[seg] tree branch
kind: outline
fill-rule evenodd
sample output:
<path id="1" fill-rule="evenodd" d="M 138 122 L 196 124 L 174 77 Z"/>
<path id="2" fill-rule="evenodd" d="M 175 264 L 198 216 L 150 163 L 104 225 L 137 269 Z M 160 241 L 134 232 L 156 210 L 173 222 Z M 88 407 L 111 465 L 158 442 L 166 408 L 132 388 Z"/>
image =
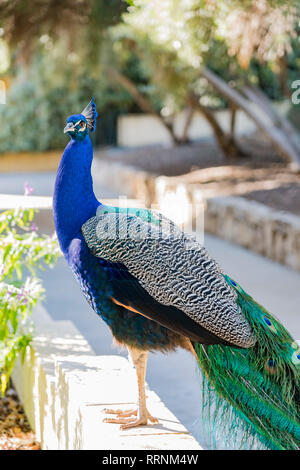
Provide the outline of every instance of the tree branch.
<path id="1" fill-rule="evenodd" d="M 153 107 L 150 101 L 140 92 L 135 84 L 126 76 L 115 69 L 111 67 L 106 67 L 106 72 L 109 77 L 115 82 L 119 83 L 124 89 L 126 89 L 131 96 L 141 109 L 144 112 L 155 116 L 159 118 L 171 137 L 174 143 L 181 143 L 177 137 L 174 132 L 172 124 L 168 123 Z"/>
<path id="2" fill-rule="evenodd" d="M 210 70 L 205 67 L 201 71 L 201 75 L 207 79 L 210 84 L 214 86 L 215 89 L 229 101 L 241 109 L 256 123 L 257 127 L 267 135 L 273 144 L 284 158 L 293 164 L 293 168 L 298 171 L 300 170 L 300 154 L 294 147 L 286 133 L 281 129 L 276 127 L 270 118 L 262 113 L 256 113 L 249 101 L 245 98 L 236 90 L 230 87 L 225 81 Z"/>
<path id="3" fill-rule="evenodd" d="M 210 125 L 212 129 L 219 146 L 224 156 L 228 158 L 236 158 L 241 155 L 243 155 L 243 153 L 239 148 L 235 140 L 231 135 L 227 135 L 222 128 L 215 117 L 213 112 L 207 107 L 202 105 L 199 100 L 195 95 L 191 95 L 189 99 L 191 104 L 193 108 L 199 110 L 207 120 Z"/>

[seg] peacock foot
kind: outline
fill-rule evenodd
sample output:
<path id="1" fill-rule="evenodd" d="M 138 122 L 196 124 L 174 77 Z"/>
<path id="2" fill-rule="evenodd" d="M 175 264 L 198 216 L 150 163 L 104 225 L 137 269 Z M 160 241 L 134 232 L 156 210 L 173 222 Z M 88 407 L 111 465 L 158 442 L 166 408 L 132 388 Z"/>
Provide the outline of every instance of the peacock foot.
<path id="1" fill-rule="evenodd" d="M 106 414 L 112 414 L 116 415 L 116 418 L 106 418 L 102 421 L 108 423 L 121 424 L 120 429 L 126 429 L 149 424 L 148 423 L 148 419 L 152 423 L 158 423 L 158 419 L 153 417 L 147 409 L 146 416 L 142 416 L 138 417 L 138 410 L 134 409 L 124 411 L 119 409 L 116 410 L 112 409 L 105 409 L 102 411 Z"/>

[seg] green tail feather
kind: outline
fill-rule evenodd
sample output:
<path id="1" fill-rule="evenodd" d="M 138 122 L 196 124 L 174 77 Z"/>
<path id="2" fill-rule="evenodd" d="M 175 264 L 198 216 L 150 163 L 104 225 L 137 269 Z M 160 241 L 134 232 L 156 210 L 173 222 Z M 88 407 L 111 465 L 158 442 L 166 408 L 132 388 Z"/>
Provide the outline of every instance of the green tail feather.
<path id="1" fill-rule="evenodd" d="M 204 375 L 203 388 L 204 405 L 213 423 L 213 429 L 231 420 L 235 420 L 230 429 L 231 438 L 238 435 L 241 430 L 248 444 L 258 440 L 265 448 L 283 450 L 300 450 L 300 348 L 280 322 L 273 317 L 262 307 L 253 300 L 241 287 L 227 276 L 224 276 L 227 282 L 234 287 L 238 294 L 237 302 L 253 330 L 257 340 L 253 348 L 249 349 L 242 349 L 219 345 L 206 346 L 196 343 L 195 347 L 199 365 Z"/>

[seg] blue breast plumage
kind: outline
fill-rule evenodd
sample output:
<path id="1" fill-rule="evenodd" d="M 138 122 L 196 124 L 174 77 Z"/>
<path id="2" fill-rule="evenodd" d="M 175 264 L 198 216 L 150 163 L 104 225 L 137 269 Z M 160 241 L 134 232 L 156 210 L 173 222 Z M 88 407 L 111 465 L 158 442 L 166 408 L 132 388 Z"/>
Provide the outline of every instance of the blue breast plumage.
<path id="1" fill-rule="evenodd" d="M 77 280 L 86 299 L 95 312 L 102 317 L 111 330 L 113 335 L 119 343 L 123 343 L 143 349 L 154 350 L 170 350 L 181 344 L 182 340 L 179 335 L 148 319 L 112 302 L 111 298 L 115 295 L 113 287 L 115 283 L 121 282 L 120 266 L 100 258 L 97 258 L 92 255 L 85 242 L 82 235 L 79 234 L 70 242 L 68 262 Z"/>

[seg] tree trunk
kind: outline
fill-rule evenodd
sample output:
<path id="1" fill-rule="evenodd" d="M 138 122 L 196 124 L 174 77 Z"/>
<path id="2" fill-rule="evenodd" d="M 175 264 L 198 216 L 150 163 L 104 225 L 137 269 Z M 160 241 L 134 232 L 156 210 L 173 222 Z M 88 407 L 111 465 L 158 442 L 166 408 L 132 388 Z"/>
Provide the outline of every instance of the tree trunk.
<path id="1" fill-rule="evenodd" d="M 195 96 L 190 96 L 190 101 L 194 109 L 197 109 L 207 120 L 211 127 L 220 149 L 225 157 L 234 159 L 244 154 L 243 152 L 239 147 L 233 135 L 231 134 L 226 134 L 218 122 L 212 111 L 208 107 L 201 105 L 198 98 Z"/>
<path id="2" fill-rule="evenodd" d="M 144 112 L 155 116 L 159 119 L 168 132 L 171 138 L 173 143 L 177 144 L 181 142 L 177 137 L 174 132 L 173 125 L 165 120 L 159 113 L 155 111 L 150 101 L 140 92 L 135 84 L 126 76 L 115 69 L 110 67 L 106 67 L 106 72 L 109 77 L 115 82 L 119 83 L 122 87 L 126 89 L 131 96 L 141 109 Z"/>
<path id="3" fill-rule="evenodd" d="M 214 86 L 215 89 L 229 101 L 244 111 L 256 124 L 261 131 L 263 131 L 283 157 L 292 164 L 291 168 L 297 171 L 300 171 L 300 152 L 295 147 L 285 130 L 276 126 L 270 116 L 265 113 L 262 113 L 262 107 L 258 111 L 254 109 L 250 102 L 240 93 L 229 86 L 225 81 L 210 70 L 204 67 L 201 71 L 201 75 L 207 79 L 210 84 Z"/>
<path id="4" fill-rule="evenodd" d="M 186 111 L 186 118 L 184 124 L 183 131 L 180 139 L 181 143 L 187 143 L 189 142 L 188 131 L 194 115 L 194 107 L 188 104 Z"/>
<path id="5" fill-rule="evenodd" d="M 286 52 L 283 56 L 278 59 L 279 71 L 279 78 L 282 91 L 283 95 L 290 100 L 291 96 L 291 90 L 288 85 L 288 69 L 287 56 Z"/>
<path id="6" fill-rule="evenodd" d="M 247 97 L 252 101 L 262 108 L 267 115 L 272 119 L 274 126 L 281 128 L 289 137 L 292 144 L 297 152 L 300 153 L 300 147 L 299 136 L 298 132 L 294 127 L 290 121 L 285 117 L 280 115 L 274 108 L 270 100 L 264 92 L 260 89 L 252 85 L 247 84 L 242 90 Z"/>
<path id="7" fill-rule="evenodd" d="M 230 131 L 230 135 L 234 140 L 235 136 L 235 132 L 236 116 L 236 107 L 232 105 L 230 110 L 231 114 Z"/>

